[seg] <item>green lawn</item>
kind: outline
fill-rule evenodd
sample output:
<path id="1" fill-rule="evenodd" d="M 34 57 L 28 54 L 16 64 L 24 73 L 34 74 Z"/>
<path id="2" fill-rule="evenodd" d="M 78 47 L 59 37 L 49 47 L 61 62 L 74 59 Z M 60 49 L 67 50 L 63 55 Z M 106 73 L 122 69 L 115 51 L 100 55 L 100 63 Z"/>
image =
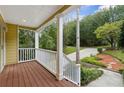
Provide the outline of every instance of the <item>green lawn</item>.
<path id="1" fill-rule="evenodd" d="M 108 54 L 118 59 L 123 63 L 124 63 L 124 50 L 108 50 L 103 52 L 106 54 Z"/>
<path id="2" fill-rule="evenodd" d="M 69 54 L 75 52 L 76 52 L 76 47 L 70 46 L 68 46 L 64 48 L 64 52 L 65 54 Z M 80 48 L 81 51 L 83 48 Z"/>

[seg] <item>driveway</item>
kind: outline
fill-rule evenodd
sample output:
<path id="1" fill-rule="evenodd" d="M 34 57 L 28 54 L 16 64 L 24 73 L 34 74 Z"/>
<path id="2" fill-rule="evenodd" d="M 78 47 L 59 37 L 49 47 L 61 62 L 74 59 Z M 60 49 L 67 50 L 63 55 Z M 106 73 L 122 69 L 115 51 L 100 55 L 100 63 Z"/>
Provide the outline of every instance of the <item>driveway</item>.
<path id="1" fill-rule="evenodd" d="M 97 48 L 84 48 L 86 49 L 80 50 L 80 59 L 81 59 L 85 57 L 91 57 L 89 56 L 98 54 Z M 74 61 L 76 61 L 76 52 L 72 53 L 66 56 L 71 60 Z"/>

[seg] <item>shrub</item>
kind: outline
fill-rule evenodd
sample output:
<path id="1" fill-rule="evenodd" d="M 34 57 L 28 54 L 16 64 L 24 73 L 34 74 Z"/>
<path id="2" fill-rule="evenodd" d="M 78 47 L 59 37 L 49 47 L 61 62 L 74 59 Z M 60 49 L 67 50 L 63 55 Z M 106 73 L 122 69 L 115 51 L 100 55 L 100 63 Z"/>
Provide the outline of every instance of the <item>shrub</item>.
<path id="1" fill-rule="evenodd" d="M 119 72 L 122 74 L 123 78 L 123 83 L 124 81 L 124 69 L 120 69 Z"/>
<path id="2" fill-rule="evenodd" d="M 104 52 L 103 51 L 103 49 L 101 48 L 97 48 L 97 51 L 100 53 Z"/>
<path id="3" fill-rule="evenodd" d="M 119 69 L 119 73 L 122 74 L 122 73 L 124 70 L 124 69 Z"/>
<path id="4" fill-rule="evenodd" d="M 119 71 L 122 75 L 123 79 L 123 84 L 124 82 L 124 69 L 120 69 Z"/>
<path id="5" fill-rule="evenodd" d="M 123 84 L 124 82 L 124 70 L 122 73 L 123 79 Z"/>
<path id="6" fill-rule="evenodd" d="M 103 74 L 103 71 L 101 70 L 96 69 L 98 68 L 91 68 L 81 67 L 81 85 L 85 85 L 94 80 L 95 80 Z"/>
<path id="7" fill-rule="evenodd" d="M 95 57 L 86 57 L 82 59 L 81 58 L 81 62 L 85 62 L 88 63 L 99 66 L 106 67 L 106 65 L 99 61 L 97 60 L 101 60 L 99 58 Z"/>

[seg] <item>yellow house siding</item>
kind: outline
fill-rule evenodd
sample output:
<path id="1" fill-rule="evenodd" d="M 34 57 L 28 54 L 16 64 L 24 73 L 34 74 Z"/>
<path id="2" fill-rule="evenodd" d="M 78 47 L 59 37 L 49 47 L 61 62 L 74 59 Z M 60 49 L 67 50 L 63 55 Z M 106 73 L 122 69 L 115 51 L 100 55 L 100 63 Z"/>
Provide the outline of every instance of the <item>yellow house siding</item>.
<path id="1" fill-rule="evenodd" d="M 7 30 L 6 35 L 6 64 L 14 64 L 18 62 L 18 35 L 17 26 L 16 25 L 8 24 L 7 25 L 8 32 Z"/>

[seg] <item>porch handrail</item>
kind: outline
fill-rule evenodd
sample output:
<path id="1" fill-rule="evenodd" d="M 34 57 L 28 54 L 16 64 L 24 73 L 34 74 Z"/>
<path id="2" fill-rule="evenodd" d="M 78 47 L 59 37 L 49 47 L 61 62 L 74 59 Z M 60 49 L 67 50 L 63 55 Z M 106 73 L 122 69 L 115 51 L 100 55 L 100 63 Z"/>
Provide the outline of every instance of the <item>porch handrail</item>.
<path id="1" fill-rule="evenodd" d="M 70 81 L 80 86 L 80 65 L 79 64 L 75 64 L 77 63 L 72 61 L 64 54 L 63 57 L 63 74 L 64 78 L 65 78 Z"/>
<path id="2" fill-rule="evenodd" d="M 19 62 L 23 62 L 28 61 L 35 60 L 35 48 L 21 48 L 17 49 L 19 50 L 19 60 L 18 58 Z"/>
<path id="3" fill-rule="evenodd" d="M 22 62 L 25 61 L 36 60 L 49 71 L 54 75 L 56 76 L 57 72 L 57 52 L 55 51 L 48 50 L 44 49 L 30 48 L 19 48 L 19 59 L 21 60 L 18 60 Z M 68 80 L 78 85 L 80 85 L 80 66 L 76 64 L 76 63 L 72 61 L 64 54 L 63 55 L 63 61 L 62 65 L 63 69 L 63 77 Z M 30 56 L 31 55 L 33 56 Z M 26 58 L 27 57 L 29 58 Z"/>
<path id="4" fill-rule="evenodd" d="M 56 54 L 58 52 L 54 51 L 45 49 L 39 48 L 37 49 L 40 50 L 52 53 Z"/>
<path id="5" fill-rule="evenodd" d="M 56 56 L 57 55 L 56 51 L 54 51 L 43 49 L 36 49 L 36 60 L 49 71 L 54 75 L 56 75 L 56 65 L 57 67 L 56 63 L 57 65 Z"/>

